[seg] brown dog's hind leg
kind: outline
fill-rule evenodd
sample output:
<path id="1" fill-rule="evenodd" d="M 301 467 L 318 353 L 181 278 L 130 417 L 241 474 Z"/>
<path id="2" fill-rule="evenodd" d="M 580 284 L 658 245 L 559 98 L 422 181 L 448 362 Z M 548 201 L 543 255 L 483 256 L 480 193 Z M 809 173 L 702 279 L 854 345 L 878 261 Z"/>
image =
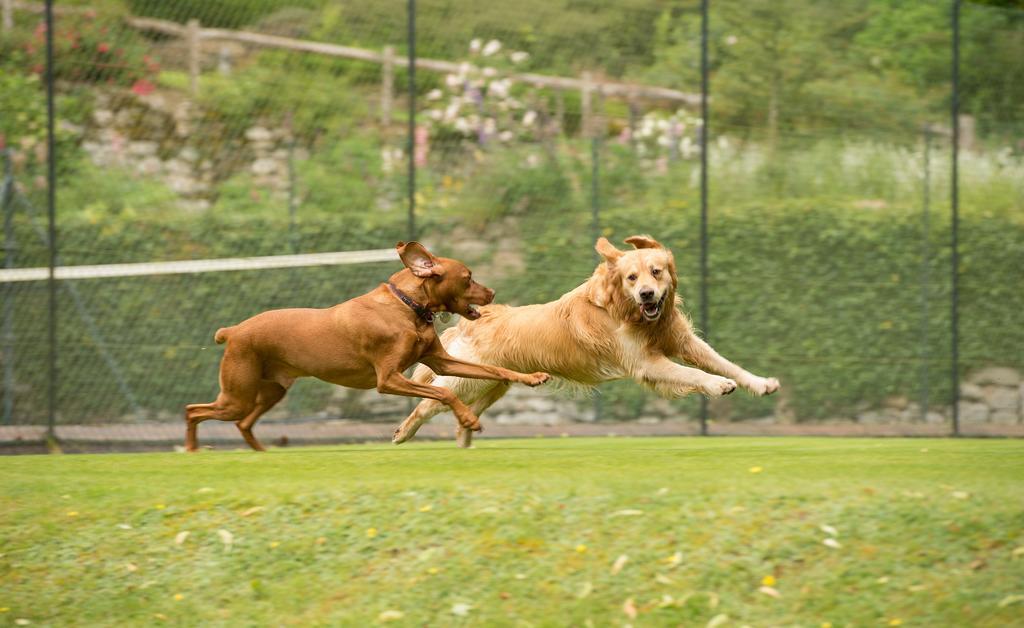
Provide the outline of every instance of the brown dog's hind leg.
<path id="1" fill-rule="evenodd" d="M 484 395 L 471 404 L 471 409 L 479 418 L 487 409 L 501 398 L 508 392 L 510 385 L 506 383 L 499 383 L 486 391 Z M 471 430 L 464 429 L 461 425 L 457 425 L 456 430 L 456 441 L 459 447 L 463 448 L 467 448 L 471 447 L 473 434 Z"/>
<path id="2" fill-rule="evenodd" d="M 261 381 L 255 407 L 246 417 L 236 423 L 238 429 L 249 446 L 258 451 L 267 451 L 252 434 L 252 427 L 261 416 L 275 406 L 285 396 L 287 389 L 279 383 L 271 381 Z"/>
<path id="3" fill-rule="evenodd" d="M 221 363 L 220 374 L 221 391 L 213 403 L 186 405 L 185 420 L 187 425 L 186 436 L 186 449 L 190 451 L 198 451 L 197 427 L 199 423 L 211 419 L 234 422 L 240 421 L 246 418 L 254 408 L 260 380 L 261 364 L 257 355 L 251 351 L 234 350 L 230 341 Z"/>

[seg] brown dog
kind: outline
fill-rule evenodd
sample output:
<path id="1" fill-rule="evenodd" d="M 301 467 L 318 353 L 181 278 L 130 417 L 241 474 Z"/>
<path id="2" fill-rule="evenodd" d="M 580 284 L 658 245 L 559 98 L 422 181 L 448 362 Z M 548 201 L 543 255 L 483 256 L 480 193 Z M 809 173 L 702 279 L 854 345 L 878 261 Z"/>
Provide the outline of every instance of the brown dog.
<path id="1" fill-rule="evenodd" d="M 758 396 L 772 394 L 780 387 L 777 379 L 756 376 L 724 358 L 696 334 L 688 317 L 681 311 L 673 253 L 649 236 L 635 236 L 625 239 L 635 249 L 622 252 L 604 238 L 597 239 L 596 250 L 605 260 L 585 283 L 550 303 L 512 307 L 497 305 L 484 308 L 480 322 L 450 328 L 441 337 L 448 351 L 457 356 L 524 370 L 542 369 L 569 383 L 587 387 L 627 377 L 668 398 L 697 393 L 714 398 L 731 393 L 739 386 Z M 428 364 L 417 368 L 413 381 L 449 387 L 468 403 L 478 417 L 509 390 L 505 383 L 474 382 L 433 373 Z M 401 443 L 411 438 L 422 424 L 444 409 L 438 403 L 425 398 L 396 431 L 392 442 Z M 471 444 L 472 433 L 459 427 L 457 438 L 462 447 Z M 675 363 L 674 358 L 698 368 Z"/>
<path id="2" fill-rule="evenodd" d="M 361 389 L 376 388 L 379 392 L 437 400 L 452 409 L 463 430 L 481 430 L 477 416 L 448 389 L 410 381 L 401 372 L 418 361 L 429 366 L 434 372 L 457 377 L 495 379 L 506 385 L 515 382 L 536 386 L 550 379 L 547 373 L 522 374 L 504 368 L 480 365 L 454 358 L 445 351 L 432 324 L 434 311 L 456 312 L 470 321 L 481 317 L 475 306 L 491 304 L 495 292 L 474 281 L 468 268 L 456 260 L 436 257 L 418 242 L 398 243 L 397 251 L 406 268 L 390 277 L 389 282 L 359 297 L 325 309 L 286 309 L 263 312 L 235 326 L 219 329 L 214 336 L 217 343 L 228 342 L 220 367 L 220 393 L 213 403 L 187 405 L 185 419 L 187 424 L 186 447 L 191 452 L 198 448 L 196 432 L 198 423 L 210 419 L 235 422 L 247 443 L 255 450 L 265 450 L 251 432 L 254 422 L 282 399 L 296 378 L 310 376 L 339 385 Z"/>

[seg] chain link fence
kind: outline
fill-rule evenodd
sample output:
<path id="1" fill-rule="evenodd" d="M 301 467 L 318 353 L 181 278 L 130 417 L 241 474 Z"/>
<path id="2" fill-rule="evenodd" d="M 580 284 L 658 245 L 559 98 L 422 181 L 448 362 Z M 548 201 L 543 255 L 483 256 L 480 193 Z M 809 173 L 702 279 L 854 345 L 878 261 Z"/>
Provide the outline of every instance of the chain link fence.
<path id="1" fill-rule="evenodd" d="M 499 433 L 761 433 L 1021 435 L 1024 431 L 1024 333 L 1020 324 L 1024 232 L 1024 12 L 966 2 L 678 1 L 480 3 L 426 0 L 400 2 L 95 0 L 58 3 L 49 34 L 42 3 L 0 0 L 0 141 L 3 151 L 4 276 L 0 312 L 0 443 L 26 442 L 165 443 L 179 441 L 183 404 L 213 399 L 221 348 L 211 343 L 214 330 L 272 307 L 325 307 L 367 291 L 396 269 L 384 250 L 409 237 L 466 261 L 506 304 L 552 300 L 586 280 L 597 263 L 593 240 L 650 233 L 675 251 L 684 306 L 713 347 L 755 373 L 780 377 L 784 388 L 773 397 L 661 400 L 629 381 L 604 385 L 591 397 L 517 388 L 483 417 Z M 388 435 L 411 405 L 407 400 L 301 380 L 259 428 L 292 441 Z M 47 77 L 54 88 L 54 154 L 47 151 Z M 57 256 L 56 308 L 51 308 L 47 275 L 51 252 Z M 186 261 L 190 271 L 119 265 Z M 48 238 L 49 191 L 55 194 L 56 240 Z M 325 262 L 317 255 L 337 251 L 367 253 Z M 53 65 L 46 61 L 47 35 L 52 35 Z"/>

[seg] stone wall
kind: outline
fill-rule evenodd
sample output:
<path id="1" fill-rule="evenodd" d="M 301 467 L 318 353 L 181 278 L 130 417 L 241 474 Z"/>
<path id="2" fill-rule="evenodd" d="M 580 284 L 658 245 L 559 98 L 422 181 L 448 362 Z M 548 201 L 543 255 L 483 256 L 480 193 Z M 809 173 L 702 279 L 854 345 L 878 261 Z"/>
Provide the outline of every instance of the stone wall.
<path id="1" fill-rule="evenodd" d="M 204 120 L 198 105 L 170 92 L 139 95 L 120 91 L 98 92 L 92 119 L 83 131 L 85 137 L 82 146 L 94 164 L 101 167 L 119 167 L 144 177 L 160 180 L 181 197 L 182 208 L 199 211 L 209 208 L 216 182 L 240 172 L 249 172 L 256 186 L 284 197 L 289 187 L 289 158 L 306 159 L 309 153 L 301 147 L 290 152 L 291 136 L 287 129 L 256 126 L 246 129 L 241 137 L 231 137 L 230 133 Z M 204 149 L 209 143 L 229 145 L 231 150 L 219 150 L 216 157 L 204 155 Z"/>

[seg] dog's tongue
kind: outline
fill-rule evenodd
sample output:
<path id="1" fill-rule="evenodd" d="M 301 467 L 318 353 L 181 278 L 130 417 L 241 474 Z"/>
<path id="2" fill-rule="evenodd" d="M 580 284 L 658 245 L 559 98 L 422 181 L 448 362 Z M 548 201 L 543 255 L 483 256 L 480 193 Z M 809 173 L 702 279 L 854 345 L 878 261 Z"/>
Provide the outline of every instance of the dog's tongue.
<path id="1" fill-rule="evenodd" d="M 658 303 L 648 303 L 643 306 L 644 311 L 649 313 L 653 313 L 657 311 Z"/>

